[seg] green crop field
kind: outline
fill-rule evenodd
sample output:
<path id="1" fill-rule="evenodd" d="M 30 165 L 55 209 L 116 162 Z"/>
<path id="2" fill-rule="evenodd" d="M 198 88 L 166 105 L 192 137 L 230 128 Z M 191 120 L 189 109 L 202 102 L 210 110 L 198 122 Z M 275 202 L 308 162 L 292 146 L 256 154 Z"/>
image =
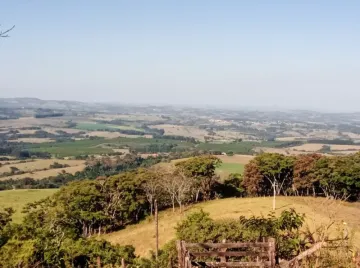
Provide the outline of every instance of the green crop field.
<path id="1" fill-rule="evenodd" d="M 218 143 L 201 143 L 196 145 L 192 143 L 171 139 L 141 138 L 134 138 L 118 137 L 120 138 L 108 139 L 90 139 L 66 142 L 30 144 L 26 144 L 26 148 L 32 151 L 47 152 L 59 157 L 99 154 L 104 154 L 112 152 L 112 149 L 131 149 L 145 153 L 158 152 L 169 152 L 170 150 L 166 145 L 177 145 L 170 151 L 182 151 L 192 149 L 227 152 L 231 151 L 238 154 L 252 154 L 255 147 L 274 147 L 285 143 L 283 142 L 249 142 L 227 143 L 222 144 Z M 93 126 L 98 124 L 89 124 Z M 105 123 L 104 126 L 108 126 Z"/>
<path id="2" fill-rule="evenodd" d="M 236 163 L 222 163 L 216 170 L 216 174 L 219 175 L 222 180 L 227 178 L 231 173 L 238 173 L 242 174 L 244 170 L 244 164 Z"/>
<path id="3" fill-rule="evenodd" d="M 53 143 L 48 143 L 34 144 L 28 145 L 27 149 L 33 151 L 48 152 L 58 157 L 75 156 L 89 154 L 87 155 L 96 154 L 101 154 L 113 152 L 112 148 L 120 149 L 129 148 L 135 150 L 140 150 L 145 151 L 152 146 L 159 146 L 162 152 L 161 146 L 168 144 L 173 144 L 177 146 L 172 150 L 184 150 L 193 146 L 193 144 L 176 140 L 160 139 L 136 138 L 130 138 L 120 137 L 113 139 L 98 139 L 90 140 L 92 139 L 67 142 Z M 166 153 L 166 148 L 162 150 Z"/>
<path id="4" fill-rule="evenodd" d="M 14 190 L 0 191 L 0 209 L 11 207 L 16 211 L 13 217 L 13 221 L 18 223 L 21 222 L 23 215 L 21 212 L 24 206 L 29 203 L 37 201 L 52 195 L 58 190 L 56 189 L 27 189 L 23 190 Z"/>
<path id="5" fill-rule="evenodd" d="M 124 130 L 128 130 L 143 131 L 143 129 L 134 127 L 135 126 L 123 126 L 108 124 L 96 123 L 92 123 L 88 122 L 90 123 L 78 123 L 76 127 L 77 129 L 93 131 L 100 130 L 117 130 L 115 129 Z"/>

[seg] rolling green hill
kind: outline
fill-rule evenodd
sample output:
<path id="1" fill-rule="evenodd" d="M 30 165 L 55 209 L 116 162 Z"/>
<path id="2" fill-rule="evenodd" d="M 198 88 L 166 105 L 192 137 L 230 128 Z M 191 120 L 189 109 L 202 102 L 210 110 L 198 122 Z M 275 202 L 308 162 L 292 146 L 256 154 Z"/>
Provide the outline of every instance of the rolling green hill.
<path id="1" fill-rule="evenodd" d="M 21 212 L 23 207 L 27 204 L 33 202 L 38 201 L 51 195 L 55 193 L 58 189 L 28 189 L 24 190 L 14 190 L 0 191 L 0 209 L 11 207 L 16 210 L 15 214 L 13 216 L 13 221 L 18 223 L 21 222 L 23 215 Z"/>

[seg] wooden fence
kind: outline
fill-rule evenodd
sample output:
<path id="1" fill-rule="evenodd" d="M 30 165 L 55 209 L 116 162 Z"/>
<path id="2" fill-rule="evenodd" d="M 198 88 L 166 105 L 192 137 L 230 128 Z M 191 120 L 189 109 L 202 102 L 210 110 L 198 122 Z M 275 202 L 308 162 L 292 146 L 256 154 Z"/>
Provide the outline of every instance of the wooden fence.
<path id="1" fill-rule="evenodd" d="M 228 243 L 224 240 L 223 243 L 187 243 L 183 241 L 177 241 L 177 245 L 179 268 L 208 267 L 262 267 L 271 268 L 275 267 L 275 239 L 269 237 L 266 242 L 232 243 Z"/>

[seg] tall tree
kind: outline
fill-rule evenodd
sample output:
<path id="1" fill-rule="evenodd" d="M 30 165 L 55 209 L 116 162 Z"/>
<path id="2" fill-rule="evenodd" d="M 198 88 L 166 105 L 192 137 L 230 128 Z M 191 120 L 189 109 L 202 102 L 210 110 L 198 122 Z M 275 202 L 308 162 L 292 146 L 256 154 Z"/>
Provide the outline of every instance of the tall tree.
<path id="1" fill-rule="evenodd" d="M 273 153 L 265 153 L 255 157 L 249 164 L 253 171 L 249 170 L 249 167 L 246 167 L 246 171 L 244 174 L 244 178 L 243 183 L 244 187 L 249 188 L 256 189 L 262 193 L 267 192 L 267 190 L 271 189 L 273 194 L 273 208 L 275 211 L 276 205 L 276 195 L 279 195 L 280 193 L 287 194 L 287 190 L 291 187 L 292 183 L 293 173 L 293 158 L 281 154 Z"/>
<path id="2" fill-rule="evenodd" d="M 215 173 L 216 168 L 221 164 L 221 160 L 215 156 L 209 155 L 205 155 L 203 156 L 199 156 L 190 158 L 187 160 L 177 163 L 176 166 L 183 174 L 189 178 L 194 178 L 194 185 L 198 188 L 196 195 L 195 200 L 198 200 L 199 193 L 201 193 L 204 200 L 209 200 L 211 197 L 212 188 L 215 184 L 218 178 Z"/>
<path id="3" fill-rule="evenodd" d="M 146 178 L 145 181 L 142 186 L 146 194 L 147 199 L 150 205 L 150 215 L 153 215 L 154 209 L 154 202 L 157 198 L 160 192 L 161 188 L 161 179 L 160 181 L 161 174 L 156 174 L 155 172 L 149 171 L 145 174 Z"/>
<path id="4" fill-rule="evenodd" d="M 317 161 L 323 157 L 319 154 L 303 154 L 296 157 L 294 163 L 294 169 L 293 188 L 297 193 L 301 192 L 301 194 L 309 195 L 311 191 L 314 197 L 316 194 L 316 189 L 319 184 L 319 178 L 316 174 L 316 165 Z"/>

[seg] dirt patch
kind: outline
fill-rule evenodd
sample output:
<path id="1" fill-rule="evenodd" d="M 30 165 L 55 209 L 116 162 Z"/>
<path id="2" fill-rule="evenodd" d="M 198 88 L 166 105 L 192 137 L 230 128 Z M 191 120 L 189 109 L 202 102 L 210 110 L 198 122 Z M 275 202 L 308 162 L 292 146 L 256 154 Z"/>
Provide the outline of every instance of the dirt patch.
<path id="1" fill-rule="evenodd" d="M 298 139 L 300 139 L 303 137 L 294 137 L 290 136 L 292 137 L 280 137 L 275 139 L 278 141 L 294 141 Z"/>
<path id="2" fill-rule="evenodd" d="M 33 143 L 40 143 L 55 142 L 55 140 L 48 138 L 17 138 L 19 139 L 9 140 L 7 141 L 10 142 L 16 142 Z"/>
<path id="3" fill-rule="evenodd" d="M 231 156 L 225 156 L 223 155 L 219 156 L 215 156 L 222 160 L 223 163 L 235 163 L 244 164 L 244 165 L 250 162 L 254 157 L 255 156 L 247 155 L 236 155 L 238 154 Z"/>
<path id="4" fill-rule="evenodd" d="M 40 160 L 31 161 L 24 163 L 19 163 L 19 161 L 8 161 L 11 163 L 8 165 L 3 165 L 0 169 L 0 174 L 5 172 L 9 172 L 11 171 L 10 167 L 15 167 L 22 171 L 29 172 L 36 170 L 47 168 L 48 168 L 55 162 L 56 162 L 60 164 L 65 164 L 71 166 L 76 166 L 83 165 L 85 162 L 82 160 L 64 160 L 58 159 L 60 160 L 50 159 L 38 159 Z"/>
<path id="5" fill-rule="evenodd" d="M 113 149 L 114 152 L 119 152 L 125 154 L 129 154 L 129 152 L 130 154 L 129 149 Z"/>
<path id="6" fill-rule="evenodd" d="M 309 143 L 311 144 L 304 144 L 302 145 L 289 148 L 289 149 L 294 150 L 310 152 L 315 152 L 321 149 L 325 145 L 323 144 L 317 144 L 313 143 L 315 144 Z"/>
<path id="7" fill-rule="evenodd" d="M 48 138 L 17 138 L 19 139 L 9 140 L 7 141 L 10 142 L 16 142 L 33 143 L 40 143 L 55 142 L 55 140 Z"/>
<path id="8" fill-rule="evenodd" d="M 54 135 L 58 134 L 57 131 L 63 131 L 69 134 L 75 134 L 81 132 L 82 130 L 67 128 L 53 128 L 45 127 L 41 129 L 49 133 L 56 134 Z"/>
<path id="9" fill-rule="evenodd" d="M 20 134 L 33 134 L 37 131 L 39 130 L 31 129 L 17 129 Z"/>
<path id="10" fill-rule="evenodd" d="M 84 135 L 94 136 L 103 137 L 107 139 L 111 139 L 121 137 L 126 137 L 135 138 L 142 137 L 138 135 L 130 135 L 124 134 L 117 132 L 99 131 L 91 131 L 89 132 L 88 132 Z"/>

